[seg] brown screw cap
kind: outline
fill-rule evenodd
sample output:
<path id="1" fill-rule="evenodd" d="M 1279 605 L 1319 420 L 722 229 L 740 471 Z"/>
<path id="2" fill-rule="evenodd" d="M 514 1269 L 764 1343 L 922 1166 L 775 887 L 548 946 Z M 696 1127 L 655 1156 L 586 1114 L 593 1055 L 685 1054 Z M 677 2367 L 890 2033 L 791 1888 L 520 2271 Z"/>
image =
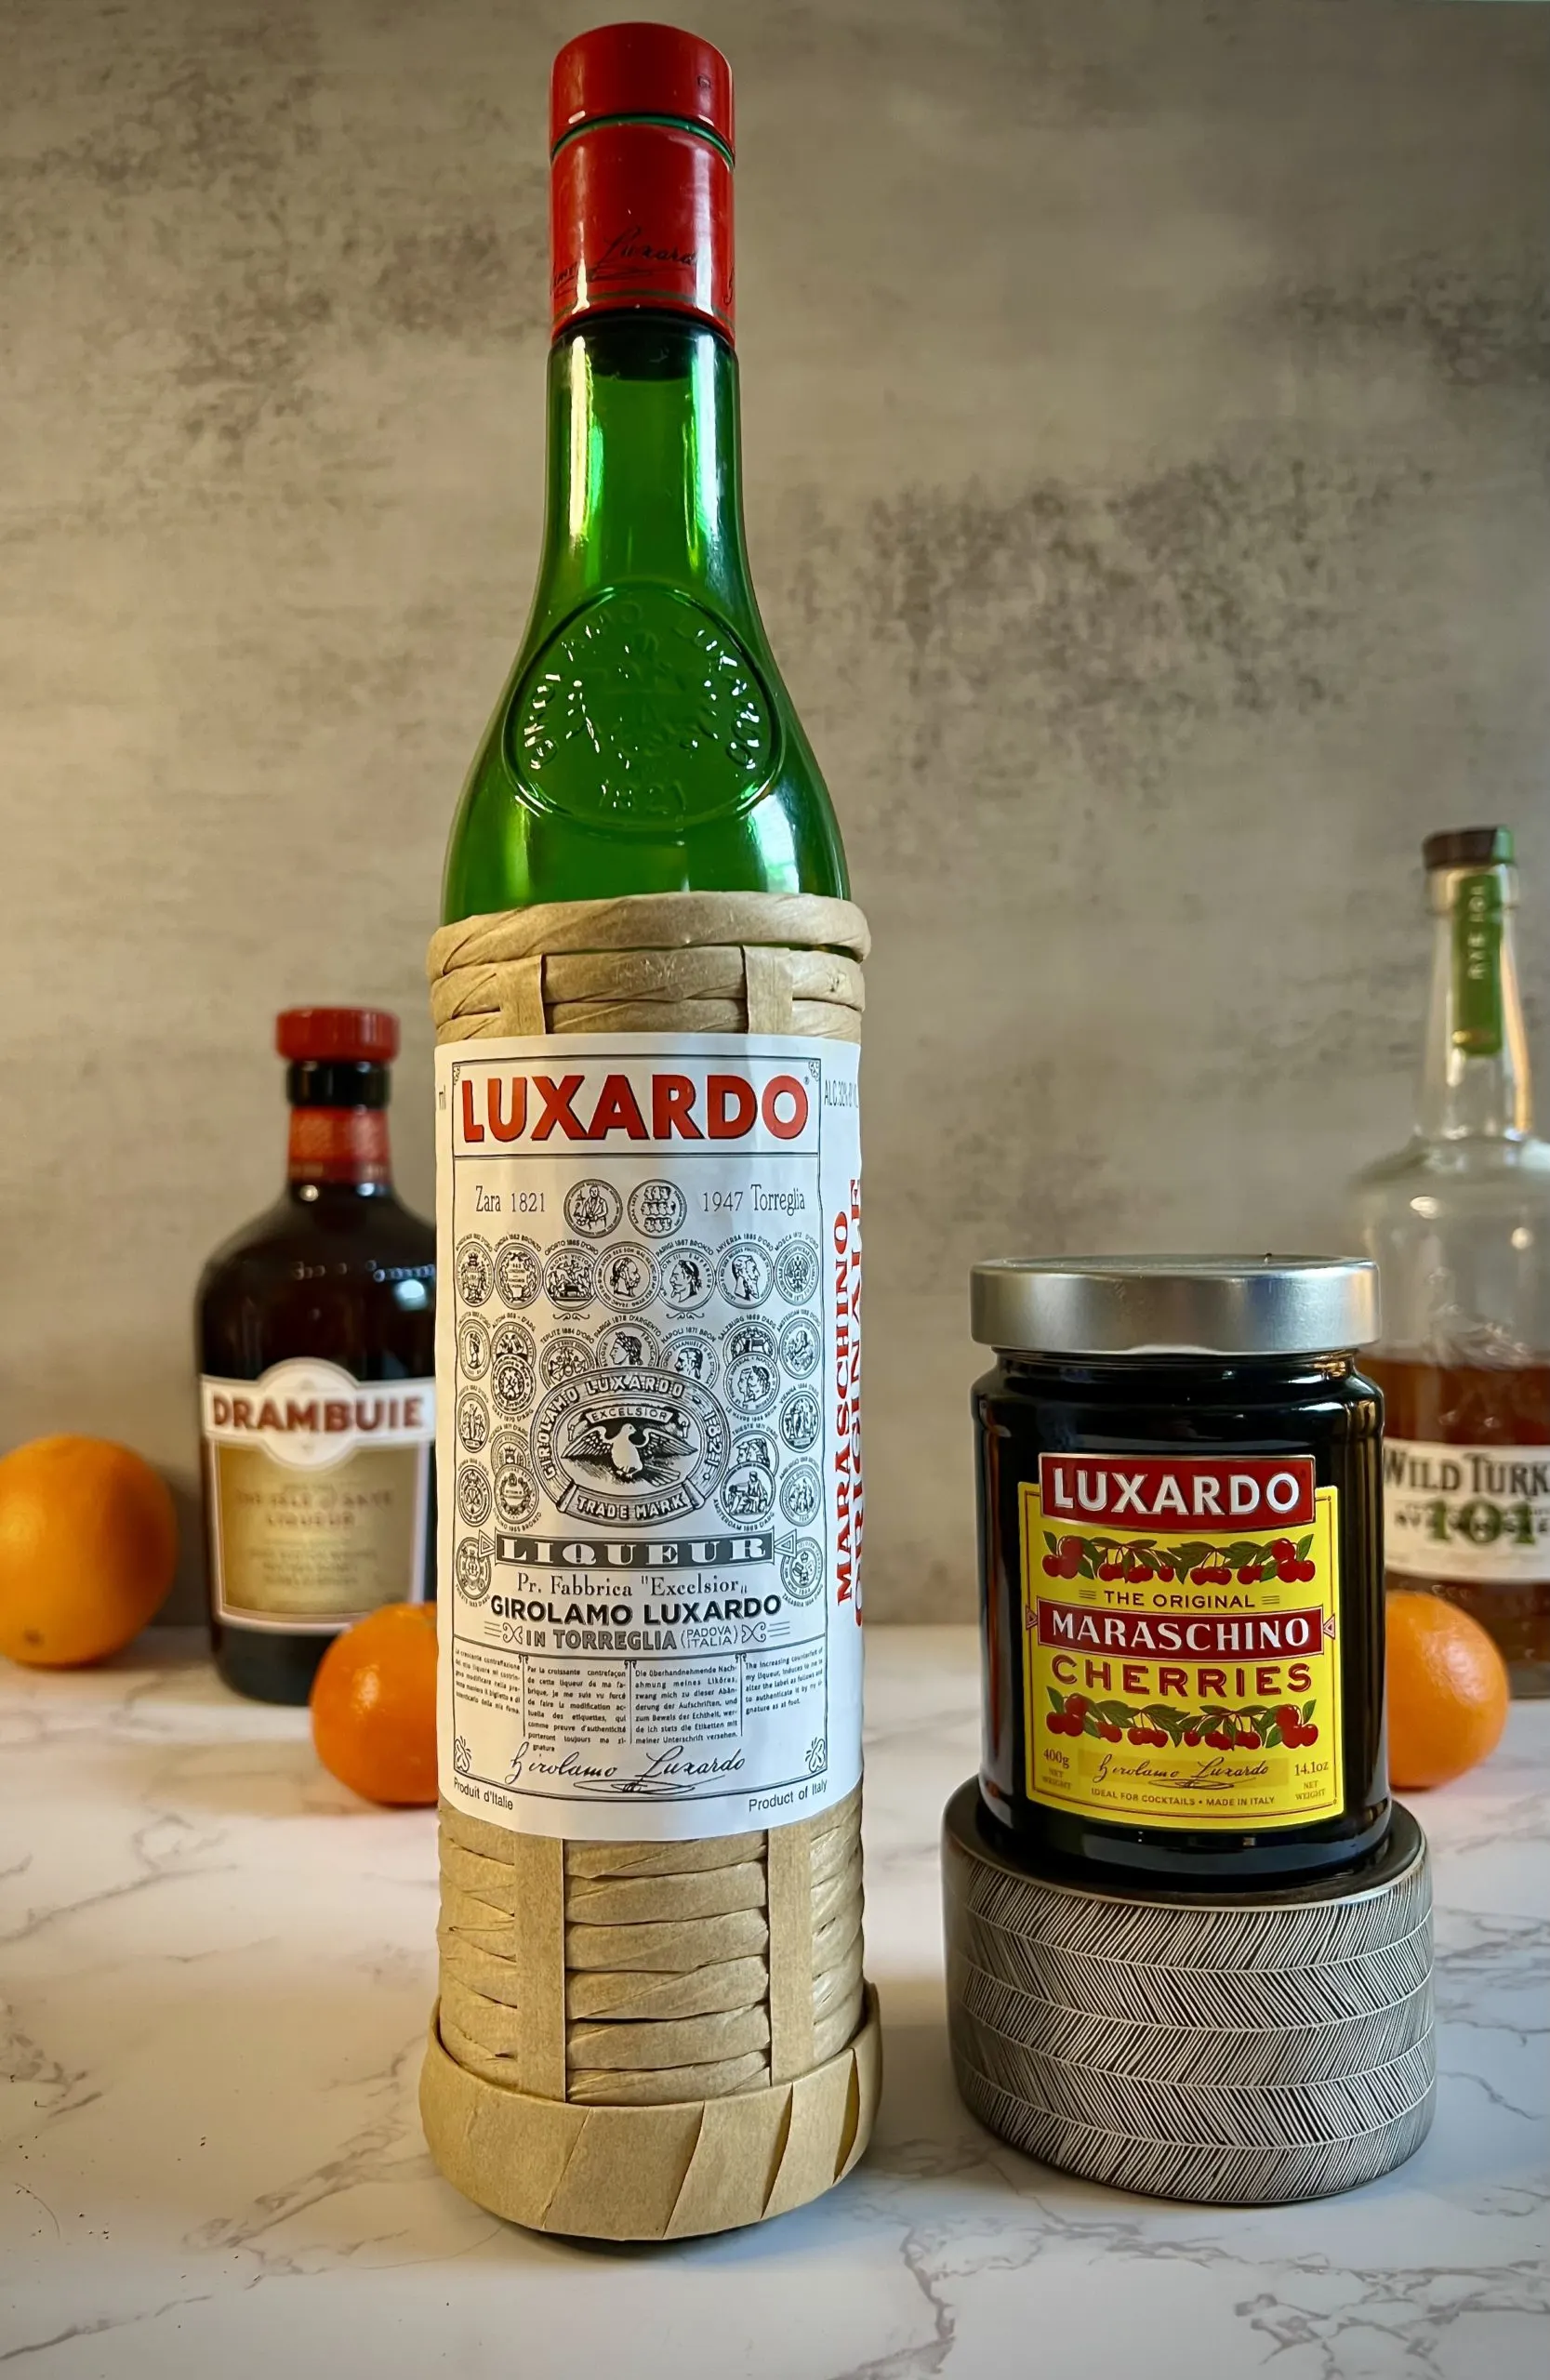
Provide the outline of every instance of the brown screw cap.
<path id="1" fill-rule="evenodd" d="M 1427 871 L 1461 867 L 1486 867 L 1515 863 L 1513 830 L 1503 826 L 1478 826 L 1437 831 L 1423 841 L 1423 859 Z"/>

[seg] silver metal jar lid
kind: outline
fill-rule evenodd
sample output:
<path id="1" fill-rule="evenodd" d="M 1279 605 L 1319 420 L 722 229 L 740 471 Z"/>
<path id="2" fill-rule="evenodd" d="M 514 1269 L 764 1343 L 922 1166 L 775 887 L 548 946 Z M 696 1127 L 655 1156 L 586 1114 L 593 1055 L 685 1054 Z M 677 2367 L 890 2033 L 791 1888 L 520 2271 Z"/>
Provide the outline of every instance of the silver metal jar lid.
<path id="1" fill-rule="evenodd" d="M 1163 1255 L 1057 1260 L 998 1260 L 974 1265 L 971 1278 L 971 1328 L 974 1340 L 1000 1349 L 1053 1355 L 1290 1355 L 1337 1352 L 1371 1344 L 1379 1334 L 1377 1267 L 1366 1260 L 1305 1257 L 1197 1257 Z"/>

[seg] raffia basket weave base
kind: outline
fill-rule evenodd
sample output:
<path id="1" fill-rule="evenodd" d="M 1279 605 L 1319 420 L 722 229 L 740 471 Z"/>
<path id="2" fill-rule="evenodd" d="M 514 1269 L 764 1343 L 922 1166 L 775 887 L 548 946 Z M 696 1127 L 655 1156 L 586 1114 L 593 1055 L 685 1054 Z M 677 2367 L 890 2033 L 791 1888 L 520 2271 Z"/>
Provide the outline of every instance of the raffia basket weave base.
<path id="1" fill-rule="evenodd" d="M 1316 1884 L 1220 1899 L 1201 1892 L 1091 1890 L 1011 1864 L 980 1831 L 978 1786 L 971 1779 L 944 1813 L 943 1853 L 950 2042 L 959 2089 L 974 2114 L 1014 2147 L 1063 2171 L 1145 2194 L 1200 2203 L 1282 2204 L 1345 2190 L 1393 2170 L 1419 2147 L 1433 2121 L 1435 2081 L 1430 1880 L 1425 1841 L 1412 1816 L 1398 1805 L 1385 1847 L 1367 1863 Z"/>
<path id="2" fill-rule="evenodd" d="M 441 2172 L 465 2195 L 492 2212 L 532 2229 L 594 2240 L 641 2241 L 686 2239 L 751 2225 L 810 2202 L 849 2174 L 868 2146 L 881 2089 L 881 2035 L 876 1995 L 868 1990 L 862 2029 L 842 2051 L 797 2081 L 721 2099 L 640 2108 L 583 2108 L 523 2095 L 472 2075 L 445 2052 L 433 2014 L 420 2088 L 420 2108 L 428 2142 Z"/>
<path id="3" fill-rule="evenodd" d="M 860 1790 L 812 1819 L 740 1835 L 673 1843 L 564 1841 L 516 1832 L 442 1804 L 441 1990 L 420 2086 L 427 2141 L 445 2176 L 479 2204 L 530 2228 L 591 2239 L 651 2241 L 696 2236 L 761 2221 L 816 2198 L 852 2168 L 868 2142 L 880 2089 L 880 2023 L 863 1972 Z M 431 946 L 431 1007 L 442 1043 L 568 1033 L 776 1034 L 859 1040 L 867 924 L 851 904 L 805 896 L 683 893 L 550 905 L 444 927 Z"/>

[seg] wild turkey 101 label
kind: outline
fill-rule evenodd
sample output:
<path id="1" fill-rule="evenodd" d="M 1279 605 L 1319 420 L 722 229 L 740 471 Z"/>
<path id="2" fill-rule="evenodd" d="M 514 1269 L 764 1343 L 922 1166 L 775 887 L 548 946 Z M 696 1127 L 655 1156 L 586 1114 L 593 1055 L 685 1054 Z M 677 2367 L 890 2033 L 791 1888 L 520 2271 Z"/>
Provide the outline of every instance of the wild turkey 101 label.
<path id="1" fill-rule="evenodd" d="M 526 1037 L 444 1047 L 437 1064 L 440 1435 L 441 1790 L 453 1804 L 516 1831 L 595 1839 L 669 1840 L 733 1833 L 817 1812 L 849 1793 L 859 1775 L 861 1483 L 859 1433 L 861 1245 L 856 1049 L 801 1037 Z"/>
<path id="2" fill-rule="evenodd" d="M 1039 1482 L 1022 1486 L 1023 1672 L 1027 1790 L 1031 1800 L 1102 1820 L 1176 1829 L 1248 1831 L 1305 1824 L 1343 1808 L 1340 1666 L 1336 1654 L 1339 1571 L 1336 1488 L 1317 1486 L 1311 1458 L 1041 1455 Z"/>

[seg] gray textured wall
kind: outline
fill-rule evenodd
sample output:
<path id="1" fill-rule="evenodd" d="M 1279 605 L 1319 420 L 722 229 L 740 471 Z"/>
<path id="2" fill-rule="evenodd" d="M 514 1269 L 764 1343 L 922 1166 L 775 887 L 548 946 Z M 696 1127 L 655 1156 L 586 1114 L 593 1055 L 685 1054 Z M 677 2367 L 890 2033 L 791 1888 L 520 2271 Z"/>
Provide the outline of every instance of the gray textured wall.
<path id="1" fill-rule="evenodd" d="M 868 1050 L 870 1607 L 883 1618 L 965 1614 L 972 1593 L 963 1272 L 977 1252 L 1330 1241 L 1345 1172 L 1404 1130 L 1424 967 L 1412 850 L 1424 826 L 1485 814 L 1521 827 L 1530 994 L 1550 991 L 1550 828 L 1545 821 L 1550 8 L 1292 0 L 695 0 L 740 76 L 739 276 L 751 544 L 774 640 L 829 776 L 877 939 Z M 406 1015 L 396 1142 L 408 1190 L 429 1200 L 421 961 L 452 799 L 523 621 L 538 525 L 547 67 L 554 45 L 602 11 L 499 0 L 5 0 L 0 198 L 7 324 L 0 398 L 5 809 L 0 957 L 4 1289 L 0 1438 L 65 1426 L 121 1434 L 192 1478 L 188 1305 L 202 1253 L 271 1193 L 284 1130 L 269 1019 L 284 1001 L 371 996 Z"/>

